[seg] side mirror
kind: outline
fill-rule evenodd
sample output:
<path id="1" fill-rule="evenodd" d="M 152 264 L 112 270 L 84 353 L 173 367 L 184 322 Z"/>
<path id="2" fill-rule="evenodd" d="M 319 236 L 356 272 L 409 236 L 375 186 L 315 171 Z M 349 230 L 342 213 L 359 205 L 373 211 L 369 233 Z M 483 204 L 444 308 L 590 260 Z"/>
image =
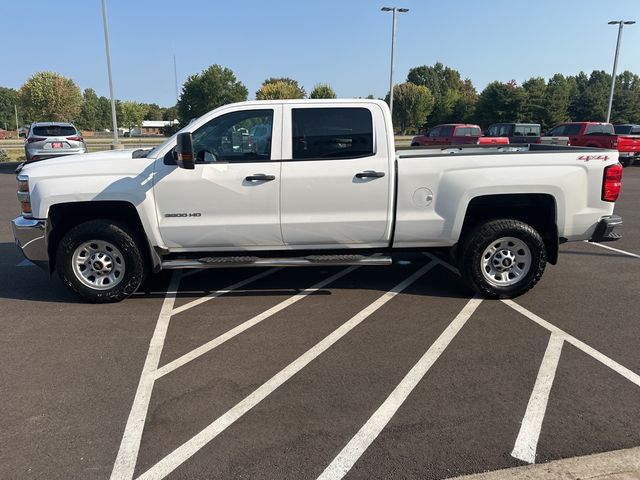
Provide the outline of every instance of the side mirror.
<path id="1" fill-rule="evenodd" d="M 195 169 L 194 161 L 195 157 L 193 145 L 192 134 L 188 132 L 177 134 L 177 144 L 175 148 L 176 156 L 177 156 L 176 161 L 177 165 L 181 168 L 188 169 Z"/>

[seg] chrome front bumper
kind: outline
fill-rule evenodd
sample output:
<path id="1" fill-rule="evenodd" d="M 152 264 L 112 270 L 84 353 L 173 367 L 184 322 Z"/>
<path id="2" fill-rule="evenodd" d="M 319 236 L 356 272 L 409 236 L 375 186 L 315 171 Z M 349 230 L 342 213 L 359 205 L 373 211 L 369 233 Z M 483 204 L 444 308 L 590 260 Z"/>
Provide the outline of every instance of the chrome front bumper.
<path id="1" fill-rule="evenodd" d="M 12 221 L 12 228 L 16 244 L 21 250 L 23 254 L 27 259 L 44 268 L 47 268 L 49 259 L 46 241 L 46 220 L 29 219 L 19 216 Z"/>

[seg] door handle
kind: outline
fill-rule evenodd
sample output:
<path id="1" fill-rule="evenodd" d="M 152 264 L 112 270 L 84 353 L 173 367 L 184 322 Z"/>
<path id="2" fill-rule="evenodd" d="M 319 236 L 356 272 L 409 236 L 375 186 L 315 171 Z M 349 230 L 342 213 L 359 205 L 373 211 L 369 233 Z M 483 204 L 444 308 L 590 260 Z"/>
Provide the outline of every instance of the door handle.
<path id="1" fill-rule="evenodd" d="M 245 177 L 245 180 L 250 182 L 267 181 L 271 181 L 275 179 L 274 175 L 259 174 L 256 174 Z"/>
<path id="2" fill-rule="evenodd" d="M 370 171 L 366 171 L 364 172 L 360 172 L 355 175 L 356 177 L 361 179 L 364 178 L 380 178 L 385 176 L 385 172 Z"/>

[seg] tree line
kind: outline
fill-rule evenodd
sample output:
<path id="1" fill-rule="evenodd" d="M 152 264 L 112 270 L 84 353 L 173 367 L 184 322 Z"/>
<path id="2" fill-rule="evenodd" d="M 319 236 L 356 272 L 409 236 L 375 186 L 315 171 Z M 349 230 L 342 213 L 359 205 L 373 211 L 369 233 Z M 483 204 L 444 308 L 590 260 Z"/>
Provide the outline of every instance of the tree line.
<path id="1" fill-rule="evenodd" d="M 583 72 L 573 76 L 555 74 L 551 78 L 533 77 L 519 85 L 515 80 L 490 82 L 479 94 L 470 79 L 463 79 L 458 71 L 437 62 L 432 66 L 424 65 L 410 69 L 405 82 L 394 86 L 393 122 L 397 131 L 412 133 L 440 123 L 476 123 L 486 128 L 490 123 L 505 122 L 539 123 L 546 129 L 562 121 L 605 121 L 612 75 L 597 69 L 589 75 Z M 15 126 L 14 105 L 18 105 L 22 125 L 36 120 L 71 121 L 80 129 L 97 131 L 111 128 L 111 102 L 88 87 L 83 92 L 72 80 L 52 72 L 39 72 L 34 75 L 18 90 L 0 87 L 0 128 Z M 180 126 L 219 106 L 248 99 L 249 91 L 231 69 L 218 65 L 213 65 L 203 71 L 188 77 L 184 84 L 177 105 L 167 107 L 131 101 L 116 101 L 118 124 L 127 128 L 140 125 L 143 120 L 179 120 Z M 640 77 L 628 70 L 617 76 L 611 119 L 612 123 L 640 123 Z M 277 99 L 336 98 L 336 93 L 330 85 L 323 83 L 315 85 L 309 95 L 299 81 L 286 77 L 272 77 L 265 80 L 255 94 L 257 100 Z"/>

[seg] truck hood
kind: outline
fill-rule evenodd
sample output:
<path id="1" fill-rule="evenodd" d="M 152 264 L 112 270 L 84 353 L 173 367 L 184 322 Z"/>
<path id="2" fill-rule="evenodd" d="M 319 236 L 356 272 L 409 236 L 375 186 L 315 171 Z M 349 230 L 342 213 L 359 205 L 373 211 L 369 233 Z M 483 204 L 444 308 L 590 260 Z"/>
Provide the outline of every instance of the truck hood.
<path id="1" fill-rule="evenodd" d="M 27 174 L 30 178 L 75 177 L 103 175 L 117 175 L 122 176 L 139 175 L 155 160 L 151 158 L 133 158 L 132 154 L 136 149 L 105 151 L 84 154 L 72 155 L 47 159 L 32 163 L 25 164 L 19 174 Z"/>

